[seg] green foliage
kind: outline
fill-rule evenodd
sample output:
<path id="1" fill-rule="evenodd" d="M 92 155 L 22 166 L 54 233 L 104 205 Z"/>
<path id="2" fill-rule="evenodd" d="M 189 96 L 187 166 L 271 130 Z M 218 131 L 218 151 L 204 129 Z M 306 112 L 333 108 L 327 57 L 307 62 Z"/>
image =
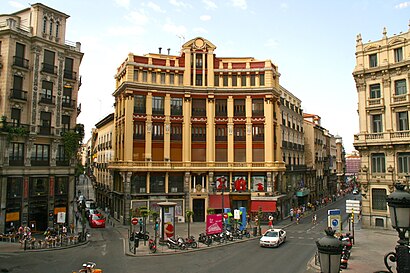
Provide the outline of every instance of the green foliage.
<path id="1" fill-rule="evenodd" d="M 73 131 L 65 131 L 62 135 L 63 144 L 64 144 L 65 153 L 68 159 L 71 159 L 76 156 L 77 153 L 84 137 L 84 125 L 82 124 L 77 124 L 75 130 Z"/>
<path id="2" fill-rule="evenodd" d="M 7 123 L 7 118 L 6 116 L 2 116 L 1 119 L 1 130 L 8 133 L 7 140 L 10 141 L 16 137 L 24 137 L 28 136 L 29 132 L 29 130 L 25 127 L 24 127 L 17 125 Z"/>
<path id="3" fill-rule="evenodd" d="M 212 214 L 210 215 L 215 214 L 215 210 L 212 208 L 208 208 L 207 210 L 207 214 Z"/>
<path id="4" fill-rule="evenodd" d="M 186 218 L 187 222 L 191 222 L 191 218 L 194 213 L 194 212 L 190 210 L 186 210 Z"/>

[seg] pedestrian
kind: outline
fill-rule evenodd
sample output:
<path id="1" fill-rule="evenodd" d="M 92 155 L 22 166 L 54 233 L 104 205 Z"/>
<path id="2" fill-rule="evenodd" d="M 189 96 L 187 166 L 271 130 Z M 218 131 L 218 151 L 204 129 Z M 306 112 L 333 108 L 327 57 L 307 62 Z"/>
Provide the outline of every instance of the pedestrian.
<path id="1" fill-rule="evenodd" d="M 268 219 L 269 219 L 269 220 L 268 224 L 270 229 L 274 228 L 273 227 L 273 217 L 271 214 Z"/>
<path id="2" fill-rule="evenodd" d="M 294 213 L 294 211 L 292 207 L 290 210 L 290 217 L 291 223 L 293 221 Z"/>
<path id="3" fill-rule="evenodd" d="M 317 217 L 316 213 L 314 213 L 312 219 L 313 224 L 316 225 L 317 221 Z"/>
<path id="4" fill-rule="evenodd" d="M 74 224 L 75 223 L 71 222 L 70 227 L 70 233 L 73 234 L 74 232 Z"/>

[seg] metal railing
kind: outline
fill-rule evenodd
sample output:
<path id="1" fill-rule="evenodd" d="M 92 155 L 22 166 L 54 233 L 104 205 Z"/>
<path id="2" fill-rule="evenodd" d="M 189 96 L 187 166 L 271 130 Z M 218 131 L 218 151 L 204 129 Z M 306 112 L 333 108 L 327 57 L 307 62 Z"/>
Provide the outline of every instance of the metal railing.
<path id="1" fill-rule="evenodd" d="M 27 96 L 28 92 L 26 91 L 21 90 L 17 89 L 11 89 L 11 91 L 10 98 L 12 99 L 27 100 Z"/>

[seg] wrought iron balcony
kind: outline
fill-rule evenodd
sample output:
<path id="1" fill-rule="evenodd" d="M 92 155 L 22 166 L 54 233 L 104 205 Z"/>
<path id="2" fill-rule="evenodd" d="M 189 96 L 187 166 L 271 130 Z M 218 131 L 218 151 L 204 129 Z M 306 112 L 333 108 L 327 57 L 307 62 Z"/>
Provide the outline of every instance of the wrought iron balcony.
<path id="1" fill-rule="evenodd" d="M 51 74 L 56 74 L 57 68 L 58 67 L 51 64 L 46 63 L 42 63 L 42 70 L 40 71 Z"/>
<path id="2" fill-rule="evenodd" d="M 55 103 L 55 96 L 50 97 L 42 96 L 40 99 L 40 103 L 49 104 L 50 104 L 54 105 Z"/>
<path id="3" fill-rule="evenodd" d="M 21 67 L 27 69 L 29 68 L 29 60 L 22 58 L 23 57 L 14 56 L 13 59 L 13 65 L 19 67 Z"/>
<path id="4" fill-rule="evenodd" d="M 17 89 L 11 89 L 10 99 L 24 100 L 25 101 L 27 100 L 27 96 L 28 92 L 26 91 L 21 90 Z"/>
<path id="5" fill-rule="evenodd" d="M 64 99 L 63 97 L 62 102 L 62 107 L 74 109 L 76 106 L 76 101 L 74 100 L 68 99 Z"/>
<path id="6" fill-rule="evenodd" d="M 73 71 L 68 70 L 64 70 L 64 77 L 65 79 L 76 80 L 77 78 L 77 73 Z"/>

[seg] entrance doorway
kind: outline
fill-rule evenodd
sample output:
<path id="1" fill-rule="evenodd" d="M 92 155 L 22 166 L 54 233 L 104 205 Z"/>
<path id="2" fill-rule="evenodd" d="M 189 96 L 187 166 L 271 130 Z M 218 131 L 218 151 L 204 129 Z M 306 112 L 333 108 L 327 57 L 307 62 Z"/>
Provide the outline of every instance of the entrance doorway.
<path id="1" fill-rule="evenodd" d="M 193 222 L 204 222 L 205 220 L 205 199 L 193 199 L 193 213 L 194 211 L 193 218 Z"/>
<path id="2" fill-rule="evenodd" d="M 35 223 L 35 230 L 33 231 L 43 231 L 47 229 L 48 225 L 48 203 L 47 198 L 40 197 L 42 198 L 36 198 L 29 203 L 29 207 L 28 220 L 29 223 Z"/>

